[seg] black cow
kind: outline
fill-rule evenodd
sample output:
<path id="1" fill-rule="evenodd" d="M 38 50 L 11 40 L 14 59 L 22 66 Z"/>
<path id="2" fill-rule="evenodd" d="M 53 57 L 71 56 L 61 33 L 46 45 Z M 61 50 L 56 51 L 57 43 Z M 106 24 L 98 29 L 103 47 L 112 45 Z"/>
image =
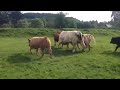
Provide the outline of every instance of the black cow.
<path id="1" fill-rule="evenodd" d="M 114 52 L 116 52 L 116 51 L 120 46 L 120 37 L 112 37 L 111 41 L 110 42 L 110 43 L 115 44 L 117 44 L 116 48 Z"/>

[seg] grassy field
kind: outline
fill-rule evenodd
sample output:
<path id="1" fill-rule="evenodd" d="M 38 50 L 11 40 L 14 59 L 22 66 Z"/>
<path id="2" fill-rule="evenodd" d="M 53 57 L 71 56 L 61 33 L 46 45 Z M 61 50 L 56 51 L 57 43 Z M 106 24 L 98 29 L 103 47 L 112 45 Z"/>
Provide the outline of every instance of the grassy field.
<path id="1" fill-rule="evenodd" d="M 23 28 L 17 29 L 6 29 L 2 28 L 4 29 L 0 29 L 0 78 L 3 79 L 116 79 L 120 78 L 120 47 L 115 54 L 114 52 L 113 52 L 116 46 L 117 45 L 110 44 L 110 41 L 113 36 L 120 36 L 120 32 L 119 30 L 107 29 L 82 29 L 81 31 L 84 33 L 89 33 L 93 34 L 96 40 L 96 44 L 95 46 L 92 42 L 91 45 L 93 47 L 89 53 L 87 49 L 86 48 L 86 52 L 82 52 L 78 50 L 77 51 L 76 53 L 72 53 L 71 46 L 68 50 L 66 46 L 65 45 L 63 49 L 61 48 L 56 48 L 52 45 L 54 45 L 53 40 L 53 32 L 58 31 L 55 29 L 21 29 Z M 47 53 L 43 58 L 40 58 L 40 53 L 38 56 L 35 54 L 35 50 L 33 50 L 34 54 L 32 56 L 29 51 L 28 41 L 27 41 L 29 37 L 33 37 L 31 36 L 47 36 L 51 39 L 53 52 L 53 58 L 51 59 Z M 72 29 L 64 29 L 67 30 L 74 30 Z"/>

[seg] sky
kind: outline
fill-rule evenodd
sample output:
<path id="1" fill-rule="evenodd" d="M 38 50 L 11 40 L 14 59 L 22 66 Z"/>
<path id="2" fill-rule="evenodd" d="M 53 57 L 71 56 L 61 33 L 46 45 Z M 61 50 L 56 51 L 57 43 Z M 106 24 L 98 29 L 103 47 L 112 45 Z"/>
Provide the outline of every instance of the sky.
<path id="1" fill-rule="evenodd" d="M 56 14 L 60 12 L 67 13 L 66 17 L 72 17 L 77 19 L 81 21 L 83 20 L 84 21 L 92 21 L 92 20 L 96 21 L 97 20 L 99 22 L 107 22 L 111 20 L 111 15 L 112 11 L 20 11 L 23 13 L 30 13 L 28 12 L 37 13 L 51 13 Z"/>

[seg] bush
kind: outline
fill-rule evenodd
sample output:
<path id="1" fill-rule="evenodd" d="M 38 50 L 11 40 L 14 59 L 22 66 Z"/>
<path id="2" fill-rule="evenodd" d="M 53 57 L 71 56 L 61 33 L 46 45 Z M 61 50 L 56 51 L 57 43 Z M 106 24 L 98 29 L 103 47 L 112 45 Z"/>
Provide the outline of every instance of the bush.
<path id="1" fill-rule="evenodd" d="M 10 24 L 9 24 L 4 24 L 0 26 L 2 28 L 10 28 L 14 26 Z"/>

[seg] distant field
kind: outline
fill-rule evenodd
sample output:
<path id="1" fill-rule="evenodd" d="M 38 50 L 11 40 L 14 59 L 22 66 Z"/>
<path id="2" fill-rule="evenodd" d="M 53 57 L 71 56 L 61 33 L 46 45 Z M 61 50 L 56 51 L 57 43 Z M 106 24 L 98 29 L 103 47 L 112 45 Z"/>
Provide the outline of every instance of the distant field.
<path id="1" fill-rule="evenodd" d="M 89 33 L 93 34 L 96 40 L 96 45 L 91 44 L 92 48 L 93 47 L 89 53 L 87 49 L 86 52 L 82 52 L 78 50 L 77 51 L 76 53 L 72 53 L 72 48 L 71 46 L 68 50 L 64 45 L 64 49 L 60 48 L 55 48 L 53 45 L 54 45 L 53 40 L 53 33 L 57 31 L 57 29 L 38 29 L 40 28 L 35 29 L 27 28 L 29 29 L 24 29 L 20 28 L 16 29 L 6 29 L 2 28 L 1 30 L 0 28 L 0 78 L 3 79 L 13 78 L 18 79 L 115 79 L 120 78 L 120 47 L 115 54 L 114 52 L 113 52 L 116 46 L 117 45 L 110 44 L 110 41 L 113 36 L 120 36 L 120 30 L 106 29 L 82 29 L 80 30 L 84 33 Z M 28 44 L 28 38 L 34 36 L 48 36 L 50 39 L 52 43 L 53 54 L 53 57 L 54 58 L 50 59 L 48 54 L 44 54 L 46 55 L 41 59 L 40 58 L 40 54 L 38 57 L 35 53 L 35 50 L 33 50 L 34 54 L 32 55 L 30 54 Z M 67 30 L 74 30 L 72 29 L 64 29 Z"/>

